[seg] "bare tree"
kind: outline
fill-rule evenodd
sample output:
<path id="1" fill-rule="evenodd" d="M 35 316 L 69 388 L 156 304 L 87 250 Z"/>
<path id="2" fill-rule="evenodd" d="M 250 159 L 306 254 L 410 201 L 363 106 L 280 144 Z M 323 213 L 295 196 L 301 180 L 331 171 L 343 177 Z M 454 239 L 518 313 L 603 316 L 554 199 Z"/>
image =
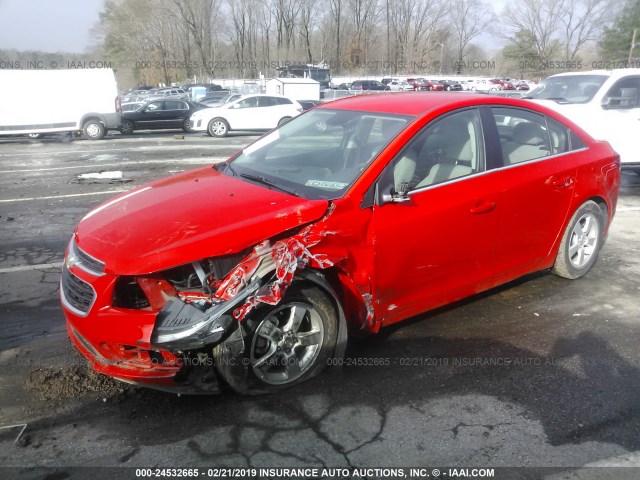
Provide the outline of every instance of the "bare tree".
<path id="1" fill-rule="evenodd" d="M 561 46 L 558 32 L 562 22 L 562 18 L 566 11 L 565 5 L 568 0 L 521 0 L 505 8 L 502 17 L 507 26 L 512 28 L 512 33 L 529 32 L 533 43 L 538 61 L 543 65 L 559 53 Z M 512 42 L 515 37 L 511 37 Z"/>
<path id="2" fill-rule="evenodd" d="M 448 13 L 449 27 L 452 33 L 452 39 L 455 44 L 456 56 L 456 61 L 459 67 L 464 63 L 465 54 L 465 50 L 472 40 L 487 30 L 490 24 L 495 21 L 495 14 L 489 5 L 482 0 L 458 0 L 454 8 L 449 9 Z"/>
<path id="3" fill-rule="evenodd" d="M 586 42 L 596 40 L 602 31 L 603 27 L 612 21 L 620 6 L 620 0 L 565 0 L 564 7 L 564 13 L 561 18 L 561 28 L 564 38 L 564 60 L 568 61 L 575 60 L 581 48 Z"/>

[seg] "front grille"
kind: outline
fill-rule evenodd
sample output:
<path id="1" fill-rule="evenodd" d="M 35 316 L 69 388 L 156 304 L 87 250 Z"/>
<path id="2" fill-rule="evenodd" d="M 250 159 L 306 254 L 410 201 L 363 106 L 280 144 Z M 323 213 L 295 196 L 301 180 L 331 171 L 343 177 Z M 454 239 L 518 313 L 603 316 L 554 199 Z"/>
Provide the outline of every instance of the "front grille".
<path id="1" fill-rule="evenodd" d="M 89 311 L 94 301 L 96 296 L 94 291 L 90 284 L 82 280 L 73 274 L 65 267 L 62 273 L 61 285 L 63 297 L 68 307 L 69 307 L 77 313 L 85 316 Z"/>
<path id="2" fill-rule="evenodd" d="M 80 263 L 81 268 L 87 270 L 91 273 L 102 275 L 104 272 L 105 264 L 91 256 L 82 250 L 76 245 L 74 245 L 74 249 L 78 259 Z"/>

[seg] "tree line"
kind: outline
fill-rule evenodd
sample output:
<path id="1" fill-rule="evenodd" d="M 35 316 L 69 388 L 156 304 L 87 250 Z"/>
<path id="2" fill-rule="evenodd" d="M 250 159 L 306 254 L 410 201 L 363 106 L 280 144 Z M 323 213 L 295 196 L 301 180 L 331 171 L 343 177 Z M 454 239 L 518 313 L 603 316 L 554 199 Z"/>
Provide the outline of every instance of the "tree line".
<path id="1" fill-rule="evenodd" d="M 205 82 L 213 78 L 255 78 L 276 76 L 276 67 L 296 63 L 325 63 L 331 67 L 333 75 L 372 75 L 383 76 L 416 73 L 505 76 L 525 78 L 542 77 L 562 70 L 589 69 L 595 64 L 584 59 L 624 60 L 629 56 L 634 28 L 640 44 L 640 0 L 520 0 L 508 3 L 499 12 L 486 0 L 286 0 L 105 0 L 99 22 L 92 31 L 97 47 L 92 54 L 112 63 L 123 74 L 129 74 L 131 84 L 152 85 L 191 81 Z"/>

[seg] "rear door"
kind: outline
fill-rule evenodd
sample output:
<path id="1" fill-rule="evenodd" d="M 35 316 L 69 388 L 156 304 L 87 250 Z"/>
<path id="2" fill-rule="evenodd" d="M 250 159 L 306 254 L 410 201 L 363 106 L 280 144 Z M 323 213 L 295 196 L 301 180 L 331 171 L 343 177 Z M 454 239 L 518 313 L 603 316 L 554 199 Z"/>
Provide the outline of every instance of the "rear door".
<path id="1" fill-rule="evenodd" d="M 165 121 L 165 109 L 163 100 L 156 100 L 148 104 L 140 114 L 139 118 L 136 122 L 139 128 L 143 129 L 148 128 L 162 128 Z"/>
<path id="2" fill-rule="evenodd" d="M 495 259 L 496 283 L 501 283 L 530 271 L 539 269 L 543 263 L 547 262 L 554 243 L 561 233 L 568 214 L 574 190 L 577 168 L 576 153 L 571 153 L 572 148 L 568 129 L 551 118 L 524 109 L 500 107 L 495 107 L 490 110 L 497 124 L 503 160 L 503 166 L 492 173 L 502 192 L 500 196 L 500 221 Z"/>
<path id="3" fill-rule="evenodd" d="M 164 124 L 165 128 L 182 128 L 184 120 L 188 115 L 188 105 L 186 102 L 178 100 L 167 100 L 164 102 L 165 106 L 166 118 Z"/>

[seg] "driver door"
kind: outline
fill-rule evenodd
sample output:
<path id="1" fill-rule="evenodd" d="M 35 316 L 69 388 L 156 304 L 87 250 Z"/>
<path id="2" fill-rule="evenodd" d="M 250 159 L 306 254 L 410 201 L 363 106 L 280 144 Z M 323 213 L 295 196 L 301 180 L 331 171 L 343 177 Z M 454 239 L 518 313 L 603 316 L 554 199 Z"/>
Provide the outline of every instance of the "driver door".
<path id="1" fill-rule="evenodd" d="M 373 214 L 375 256 L 374 263 L 375 312 L 385 325 L 456 300 L 487 288 L 491 283 L 498 225 L 497 192 L 493 187 L 491 175 L 484 174 L 486 167 L 484 143 L 479 112 L 473 108 L 458 111 L 435 120 L 423 128 L 387 168 L 393 179 L 394 190 L 408 190 L 408 196 L 398 197 L 393 201 L 378 201 Z M 379 187 L 385 189 L 389 187 L 381 179 Z"/>

